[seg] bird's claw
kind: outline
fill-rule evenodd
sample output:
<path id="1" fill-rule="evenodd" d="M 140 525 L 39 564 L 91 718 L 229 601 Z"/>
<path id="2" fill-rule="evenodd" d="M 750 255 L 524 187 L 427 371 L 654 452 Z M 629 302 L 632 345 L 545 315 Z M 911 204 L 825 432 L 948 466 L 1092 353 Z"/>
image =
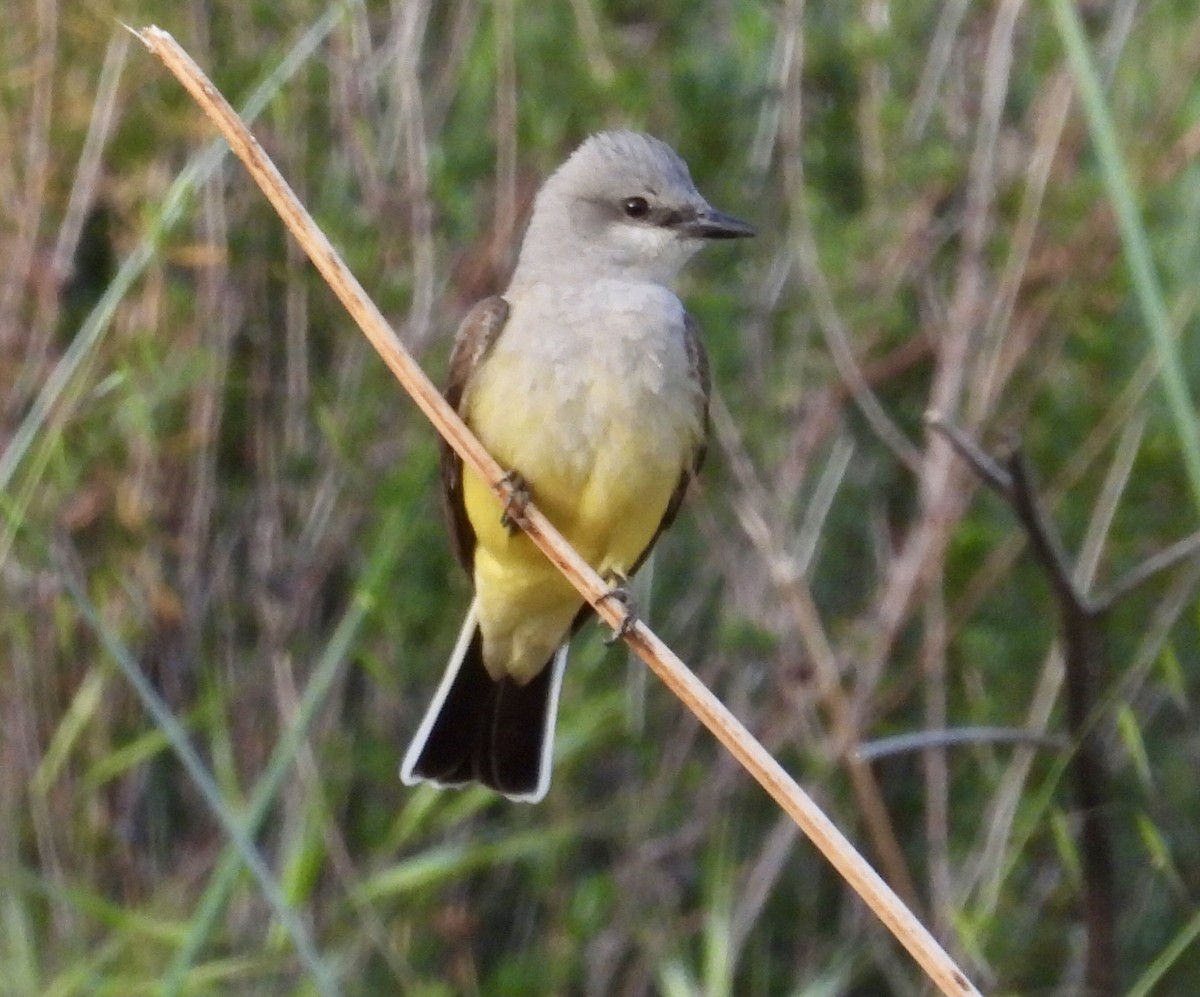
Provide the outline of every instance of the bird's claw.
<path id="1" fill-rule="evenodd" d="M 597 604 L 611 599 L 621 604 L 625 611 L 621 622 L 603 642 L 606 647 L 610 647 L 622 640 L 634 630 L 639 620 L 637 611 L 627 585 L 628 579 L 623 575 L 614 572 L 604 576 L 612 587 L 598 599 Z"/>
<path id="2" fill-rule="evenodd" d="M 521 521 L 524 517 L 526 507 L 530 499 L 529 488 L 522 475 L 517 470 L 510 470 L 501 478 L 501 482 L 509 486 L 509 491 L 500 520 L 501 525 L 513 536 L 521 527 Z"/>

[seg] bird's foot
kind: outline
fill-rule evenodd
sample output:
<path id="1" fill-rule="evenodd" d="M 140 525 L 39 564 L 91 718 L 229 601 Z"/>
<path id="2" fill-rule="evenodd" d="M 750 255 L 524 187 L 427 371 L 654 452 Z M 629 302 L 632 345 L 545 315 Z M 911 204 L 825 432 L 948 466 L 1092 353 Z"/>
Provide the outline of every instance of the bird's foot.
<path id="1" fill-rule="evenodd" d="M 626 637 L 635 627 L 639 619 L 628 585 L 628 578 L 615 570 L 604 573 L 604 580 L 612 587 L 599 598 L 598 603 L 610 600 L 620 603 L 624 610 L 624 615 L 620 623 L 609 637 L 604 639 L 605 646 L 612 646 Z"/>
<path id="2" fill-rule="evenodd" d="M 501 482 L 509 486 L 509 491 L 500 520 L 501 525 L 512 535 L 521 529 L 521 522 L 524 518 L 526 506 L 530 500 L 530 491 L 522 475 L 517 470 L 510 470 L 501 478 Z"/>

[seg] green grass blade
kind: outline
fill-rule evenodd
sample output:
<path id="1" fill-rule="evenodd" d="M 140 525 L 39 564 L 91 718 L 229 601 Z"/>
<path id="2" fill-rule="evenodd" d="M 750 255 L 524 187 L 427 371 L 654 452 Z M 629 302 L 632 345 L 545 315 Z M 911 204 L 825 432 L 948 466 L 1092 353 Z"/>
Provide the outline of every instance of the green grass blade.
<path id="1" fill-rule="evenodd" d="M 118 271 L 45 382 L 13 437 L 0 455 L 0 494 L 9 490 L 15 474 L 36 442 L 43 454 L 53 446 L 58 434 L 53 427 L 61 426 L 83 392 L 75 377 L 108 331 L 120 303 L 156 257 L 164 237 L 185 217 L 195 191 L 213 175 L 230 150 L 223 140 L 214 140 L 190 160 L 168 189 L 147 234 L 121 264 Z M 246 122 L 254 121 L 290 78 L 296 74 L 341 19 L 344 5 L 335 4 L 304 33 L 271 73 L 255 89 L 238 113 Z M 20 520 L 9 511 L 10 524 L 0 542 L 0 561 L 11 540 L 12 522 Z M 39 474 L 45 463 L 44 456 L 36 465 Z M 49 422 L 52 432 L 43 432 Z"/>
<path id="2" fill-rule="evenodd" d="M 278 920 L 292 940 L 297 953 L 323 997 L 337 997 L 341 994 L 332 972 L 318 952 L 307 930 L 295 911 L 288 903 L 277 881 L 240 821 L 221 797 L 219 788 L 188 738 L 182 726 L 142 672 L 134 657 L 103 620 L 70 567 L 60 564 L 60 575 L 80 613 L 99 638 L 103 647 L 114 660 L 157 726 L 168 738 L 174 751 L 193 780 L 236 849 L 242 862 L 255 879 Z"/>
<path id="3" fill-rule="evenodd" d="M 1200 911 L 1197 911 L 1147 968 L 1142 975 L 1127 992 L 1126 997 L 1150 997 L 1163 975 L 1167 973 L 1183 954 L 1200 936 Z"/>
<path id="4" fill-rule="evenodd" d="M 324 650 L 302 695 L 293 721 L 284 731 L 251 795 L 246 813 L 239 823 L 245 834 L 251 838 L 258 832 L 295 760 L 303 741 L 349 655 L 349 650 L 364 620 L 374 605 L 374 593 L 395 562 L 408 539 L 402 515 L 396 512 L 380 534 L 386 539 L 377 549 L 367 565 L 363 582 Z M 192 918 L 188 935 L 165 973 L 162 994 L 166 997 L 179 993 L 193 964 L 213 931 L 235 884 L 240 867 L 240 856 L 234 843 L 223 850 Z"/>
<path id="5" fill-rule="evenodd" d="M 1090 50 L 1076 6 L 1071 0 L 1052 0 L 1051 6 L 1075 80 L 1103 178 L 1116 218 L 1136 297 L 1156 353 L 1169 412 L 1178 437 L 1193 498 L 1200 512 L 1200 430 L 1177 345 L 1171 331 L 1168 312 L 1149 246 L 1098 72 Z"/>

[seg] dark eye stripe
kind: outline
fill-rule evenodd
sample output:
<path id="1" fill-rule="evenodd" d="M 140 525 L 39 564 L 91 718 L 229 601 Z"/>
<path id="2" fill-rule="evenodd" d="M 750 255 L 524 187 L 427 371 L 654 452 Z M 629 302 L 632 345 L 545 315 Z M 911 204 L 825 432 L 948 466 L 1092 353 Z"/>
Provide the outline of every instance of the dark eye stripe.
<path id="1" fill-rule="evenodd" d="M 671 228 L 679 225 L 686 220 L 683 212 L 675 209 L 660 209 L 654 212 L 654 222 L 664 228 Z"/>

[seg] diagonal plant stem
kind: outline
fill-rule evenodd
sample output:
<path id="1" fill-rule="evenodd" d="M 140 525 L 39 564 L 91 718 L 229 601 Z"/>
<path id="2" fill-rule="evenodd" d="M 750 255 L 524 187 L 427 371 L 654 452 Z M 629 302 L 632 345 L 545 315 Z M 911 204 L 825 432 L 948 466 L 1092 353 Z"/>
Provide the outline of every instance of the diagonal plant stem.
<path id="1" fill-rule="evenodd" d="M 1153 344 L 1168 406 L 1179 442 L 1194 502 L 1200 512 L 1200 432 L 1181 357 L 1172 332 L 1161 286 L 1153 262 L 1149 245 L 1096 66 L 1087 42 L 1076 5 L 1070 0 L 1052 0 L 1051 7 L 1071 67 L 1075 75 L 1081 101 L 1101 171 L 1116 218 L 1137 300 Z"/>
<path id="2" fill-rule="evenodd" d="M 1106 808 L 1111 800 L 1112 790 L 1103 746 L 1092 721 L 1098 673 L 1103 658 L 1105 609 L 1083 592 L 1060 538 L 1036 492 L 1029 465 L 1021 451 L 1014 446 L 1003 468 L 985 459 L 979 447 L 956 426 L 934 418 L 929 422 L 1009 505 L 1025 531 L 1033 553 L 1053 590 L 1059 613 L 1064 652 L 1067 722 L 1075 747 L 1071 761 L 1081 822 L 1080 841 L 1083 863 L 1083 911 L 1087 929 L 1086 982 L 1089 994 L 1110 997 L 1117 991 L 1116 898 L 1112 838 Z"/>
<path id="3" fill-rule="evenodd" d="M 920 899 L 902 849 L 897 838 L 879 784 L 869 764 L 857 753 L 858 735 L 854 724 L 853 708 L 844 689 L 836 654 L 822 623 L 806 576 L 807 559 L 780 550 L 777 538 L 779 524 L 767 522 L 766 488 L 759 480 L 720 392 L 714 392 L 712 410 L 713 427 L 743 492 L 737 504 L 743 530 L 766 564 L 769 576 L 784 599 L 817 676 L 816 687 L 839 758 L 846 768 L 858 807 L 879 864 L 895 889 L 909 906 L 916 907 Z"/>
<path id="4" fill-rule="evenodd" d="M 810 840 L 876 914 L 947 997 L 971 997 L 979 992 L 949 955 L 819 807 L 710 690 L 642 621 L 630 622 L 599 574 L 571 547 L 532 502 L 517 524 L 612 628 L 620 628 L 627 643 L 808 835 Z M 397 338 L 391 327 L 224 97 L 167 32 L 152 26 L 135 33 L 178 79 L 221 132 L 330 287 L 406 391 L 439 432 L 503 504 L 512 501 L 512 480 L 470 431 Z"/>
<path id="5" fill-rule="evenodd" d="M 24 490 L 27 494 L 56 444 L 60 427 L 66 422 L 82 391 L 76 377 L 104 338 L 123 299 L 157 257 L 160 244 L 185 215 L 195 193 L 223 162 L 227 152 L 226 145 L 217 139 L 193 157 L 169 187 L 146 235 L 128 256 L 50 374 L 19 427 L 0 453 L 0 499 L 7 499 L 15 477 L 36 442 L 39 450 L 32 475 L 25 475 Z M 244 104 L 241 113 L 249 121 L 257 117 L 289 79 L 297 72 L 341 19 L 342 5 L 334 5 L 304 32 L 274 70 L 258 86 Z M 0 513 L 7 521 L 0 533 L 0 561 L 3 561 L 20 517 L 13 511 L 26 505 L 24 498 Z"/>
<path id="6" fill-rule="evenodd" d="M 74 566 L 67 565 L 60 553 L 58 572 L 81 614 L 95 633 L 158 727 L 170 742 L 175 753 L 193 780 L 238 853 L 240 860 L 251 873 L 282 926 L 292 940 L 297 953 L 322 997 L 340 997 L 341 993 L 331 968 L 320 955 L 308 930 L 285 896 L 279 883 L 253 842 L 245 823 L 235 817 L 223 800 L 220 789 L 189 739 L 185 730 L 142 671 L 131 652 L 104 621 L 87 594 Z"/>
<path id="7" fill-rule="evenodd" d="M 282 732 L 269 760 L 251 794 L 245 813 L 237 822 L 247 836 L 253 838 L 259 831 L 322 705 L 346 661 L 351 644 L 373 603 L 373 595 L 381 579 L 390 571 L 407 536 L 401 514 L 397 510 L 380 534 L 384 539 L 365 568 L 359 588 L 316 664 L 290 724 Z M 235 843 L 230 843 L 222 852 L 190 920 L 190 931 L 167 969 L 162 986 L 162 997 L 171 997 L 184 991 L 186 975 L 212 932 L 236 882 L 243 858 Z"/>

